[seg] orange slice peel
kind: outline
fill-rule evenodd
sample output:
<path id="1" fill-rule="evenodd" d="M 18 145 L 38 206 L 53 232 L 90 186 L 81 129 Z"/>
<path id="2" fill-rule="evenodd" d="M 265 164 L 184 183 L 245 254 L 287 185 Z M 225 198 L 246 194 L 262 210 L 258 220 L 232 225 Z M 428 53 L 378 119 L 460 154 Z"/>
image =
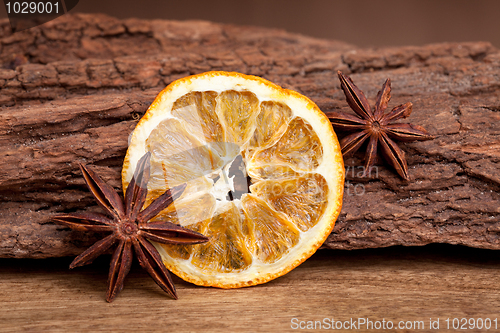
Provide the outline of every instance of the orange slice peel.
<path id="1" fill-rule="evenodd" d="M 148 200 L 152 200 L 168 188 L 187 182 L 186 190 L 173 205 L 154 219 L 174 222 L 210 237 L 209 243 L 187 247 L 153 244 L 158 249 L 167 268 L 183 279 L 198 285 L 225 288 L 236 288 L 264 283 L 287 273 L 312 255 L 328 237 L 341 210 L 344 180 L 344 169 L 340 145 L 328 119 L 312 101 L 299 93 L 282 88 L 262 78 L 230 72 L 209 72 L 177 80 L 162 90 L 139 122 L 131 137 L 122 172 L 124 190 L 130 181 L 137 161 L 148 151 L 152 152 Z"/>

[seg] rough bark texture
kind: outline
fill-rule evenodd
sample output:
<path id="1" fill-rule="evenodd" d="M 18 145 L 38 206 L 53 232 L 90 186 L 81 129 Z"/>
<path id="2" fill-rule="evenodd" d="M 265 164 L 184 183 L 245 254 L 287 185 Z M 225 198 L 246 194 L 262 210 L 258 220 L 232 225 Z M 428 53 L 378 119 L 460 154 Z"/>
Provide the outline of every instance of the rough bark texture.
<path id="1" fill-rule="evenodd" d="M 260 76 L 309 96 L 324 111 L 340 110 L 349 112 L 335 73 L 339 69 L 350 75 L 372 101 L 385 78 L 391 77 L 393 89 L 390 107 L 409 101 L 415 105 L 408 121 L 425 127 L 436 139 L 431 141 L 401 144 L 407 155 L 411 182 L 404 182 L 390 169 L 381 164 L 371 178 L 360 178 L 363 154 L 346 159 L 347 179 L 343 210 L 334 230 L 324 246 L 341 249 L 373 248 L 394 245 L 421 245 L 437 242 L 496 249 L 500 247 L 500 51 L 485 42 L 374 49 L 360 49 L 342 42 L 314 39 L 278 30 L 197 22 L 118 20 L 104 15 L 67 15 L 36 28 L 12 34 L 7 21 L 0 22 L 0 257 L 37 258 L 78 254 L 97 239 L 96 235 L 69 231 L 52 223 L 49 216 L 59 212 L 98 209 L 84 185 L 77 162 L 95 165 L 102 177 L 120 189 L 120 172 L 129 134 L 158 92 L 177 78 L 210 70 L 236 71 Z"/>

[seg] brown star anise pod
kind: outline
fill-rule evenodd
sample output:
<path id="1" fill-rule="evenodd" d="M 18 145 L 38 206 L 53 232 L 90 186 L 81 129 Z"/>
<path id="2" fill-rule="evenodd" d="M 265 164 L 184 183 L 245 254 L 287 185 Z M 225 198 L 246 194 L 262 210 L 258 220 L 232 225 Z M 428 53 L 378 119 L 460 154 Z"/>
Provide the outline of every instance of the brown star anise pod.
<path id="1" fill-rule="evenodd" d="M 169 273 L 156 249 L 148 240 L 169 244 L 196 244 L 206 242 L 208 238 L 198 233 L 169 222 L 147 222 L 171 204 L 181 195 L 187 184 L 180 185 L 168 190 L 152 202 L 148 207 L 141 211 L 147 197 L 147 185 L 150 175 L 150 153 L 146 153 L 139 161 L 134 176 L 127 189 L 124 203 L 117 192 L 109 185 L 104 182 L 92 169 L 80 164 L 85 182 L 99 204 L 109 216 L 92 212 L 64 214 L 53 217 L 54 222 L 80 231 L 111 232 L 111 234 L 96 243 L 74 259 L 70 266 L 72 268 L 90 263 L 117 242 L 118 246 L 112 256 L 108 280 L 107 302 L 112 302 L 116 296 L 123 288 L 124 280 L 131 267 L 133 257 L 132 246 L 140 264 L 163 290 L 177 300 L 177 295 Z"/>
<path id="2" fill-rule="evenodd" d="M 382 154 L 402 178 L 409 180 L 408 169 L 404 153 L 392 139 L 407 142 L 434 139 L 422 126 L 405 123 L 392 123 L 398 120 L 409 116 L 412 111 L 412 103 L 410 102 L 394 107 L 390 112 L 384 113 L 390 100 L 391 84 L 390 79 L 386 80 L 381 91 L 378 92 L 375 107 L 371 109 L 367 99 L 363 93 L 352 81 L 349 77 L 338 71 L 338 75 L 341 82 L 341 87 L 345 94 L 347 102 L 356 115 L 339 112 L 330 112 L 326 113 L 334 127 L 346 131 L 353 131 L 355 132 L 346 136 L 340 141 L 343 155 L 349 155 L 357 151 L 365 141 L 369 138 L 365 159 L 364 177 L 369 174 L 376 161 L 378 147 L 380 146 Z"/>

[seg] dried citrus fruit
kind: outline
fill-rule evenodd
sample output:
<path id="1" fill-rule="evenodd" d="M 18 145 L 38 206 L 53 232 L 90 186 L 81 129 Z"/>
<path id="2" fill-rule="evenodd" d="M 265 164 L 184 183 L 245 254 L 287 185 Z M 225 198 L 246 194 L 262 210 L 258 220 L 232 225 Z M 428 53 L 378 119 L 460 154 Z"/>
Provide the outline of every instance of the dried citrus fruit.
<path id="1" fill-rule="evenodd" d="M 151 176 L 148 185 L 149 195 L 147 200 L 151 201 L 170 187 L 187 182 L 186 190 L 175 203 L 155 217 L 155 220 L 168 220 L 209 236 L 210 242 L 188 247 L 155 244 L 167 268 L 182 278 L 199 285 L 233 288 L 263 283 L 287 273 L 313 254 L 329 235 L 340 212 L 343 192 L 344 170 L 340 146 L 328 119 L 311 100 L 293 91 L 283 89 L 262 78 L 227 72 L 209 72 L 176 80 L 159 94 L 133 132 L 122 171 L 123 185 L 125 189 L 132 178 L 137 160 L 147 152 L 151 152 Z"/>

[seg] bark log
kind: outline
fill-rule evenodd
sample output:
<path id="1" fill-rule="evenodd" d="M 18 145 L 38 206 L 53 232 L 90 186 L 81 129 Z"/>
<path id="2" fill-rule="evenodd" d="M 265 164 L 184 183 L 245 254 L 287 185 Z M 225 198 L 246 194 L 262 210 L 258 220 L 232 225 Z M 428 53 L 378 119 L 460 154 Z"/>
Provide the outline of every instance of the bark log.
<path id="1" fill-rule="evenodd" d="M 177 78 L 210 70 L 236 71 L 260 76 L 310 97 L 324 111 L 349 111 L 335 74 L 339 69 L 350 75 L 361 89 L 373 100 L 385 79 L 391 77 L 393 90 L 390 107 L 410 101 L 415 105 L 408 121 L 422 126 L 437 137 L 434 141 L 400 144 L 407 154 L 411 182 L 404 182 L 390 169 L 381 164 L 369 178 L 361 178 L 362 153 L 346 160 L 347 179 L 342 213 L 324 247 L 340 249 L 374 248 L 395 245 L 422 245 L 430 243 L 448 243 L 494 249 L 500 249 L 500 51 L 485 42 L 447 43 L 415 47 L 391 47 L 365 50 L 342 42 L 315 39 L 279 30 L 218 24 L 200 21 L 120 20 L 105 16 L 77 14 L 63 16 L 42 26 L 12 34 L 6 20 L 0 22 L 0 257 L 35 258 L 76 255 L 97 239 L 97 235 L 69 231 L 52 223 L 49 218 L 55 213 L 98 209 L 83 183 L 78 167 L 78 162 L 94 165 L 103 178 L 119 190 L 121 164 L 126 151 L 128 135 L 159 91 Z"/>

